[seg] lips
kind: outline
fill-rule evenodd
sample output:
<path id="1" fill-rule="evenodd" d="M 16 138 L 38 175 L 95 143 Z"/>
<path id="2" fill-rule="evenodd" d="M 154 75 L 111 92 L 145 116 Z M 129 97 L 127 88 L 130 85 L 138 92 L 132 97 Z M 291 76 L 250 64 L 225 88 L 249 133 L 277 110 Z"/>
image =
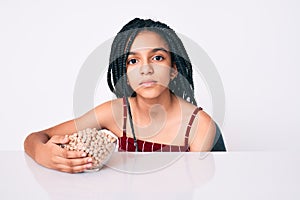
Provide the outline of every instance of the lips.
<path id="1" fill-rule="evenodd" d="M 146 80 L 144 81 L 143 81 L 139 84 L 140 86 L 149 87 L 154 85 L 158 82 L 154 80 Z"/>

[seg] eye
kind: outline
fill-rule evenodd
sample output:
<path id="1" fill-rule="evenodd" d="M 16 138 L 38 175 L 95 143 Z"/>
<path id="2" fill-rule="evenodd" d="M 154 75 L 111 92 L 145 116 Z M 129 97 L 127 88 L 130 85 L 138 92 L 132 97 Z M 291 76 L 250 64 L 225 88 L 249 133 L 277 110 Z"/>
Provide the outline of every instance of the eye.
<path id="1" fill-rule="evenodd" d="M 164 57 L 162 56 L 156 55 L 158 56 L 154 56 L 153 59 L 153 60 L 160 61 L 164 60 Z"/>
<path id="2" fill-rule="evenodd" d="M 137 63 L 139 61 L 136 59 L 129 59 L 127 62 L 127 64 L 132 65 Z"/>

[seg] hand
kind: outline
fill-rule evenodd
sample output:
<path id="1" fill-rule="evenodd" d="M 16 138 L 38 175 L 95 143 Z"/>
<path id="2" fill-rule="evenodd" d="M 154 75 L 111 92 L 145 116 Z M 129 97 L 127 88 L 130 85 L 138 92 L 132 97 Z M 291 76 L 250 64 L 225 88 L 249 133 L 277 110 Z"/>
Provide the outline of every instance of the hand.
<path id="1" fill-rule="evenodd" d="M 93 161 L 91 157 L 85 157 L 87 156 L 85 152 L 79 151 L 69 151 L 60 147 L 59 144 L 66 144 L 70 141 L 67 137 L 55 135 L 46 143 L 41 145 L 39 149 L 36 150 L 35 160 L 40 164 L 48 168 L 54 169 L 59 171 L 71 173 L 76 173 L 83 172 L 83 171 L 92 167 L 92 163 Z"/>

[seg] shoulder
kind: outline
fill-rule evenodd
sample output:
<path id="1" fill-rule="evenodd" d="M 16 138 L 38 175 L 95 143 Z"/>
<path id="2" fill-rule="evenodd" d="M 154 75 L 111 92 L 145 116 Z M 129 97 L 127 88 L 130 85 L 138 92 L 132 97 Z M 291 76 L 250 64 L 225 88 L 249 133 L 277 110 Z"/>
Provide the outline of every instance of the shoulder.
<path id="1" fill-rule="evenodd" d="M 197 151 L 206 152 L 211 151 L 213 144 L 216 132 L 216 128 L 215 124 L 213 120 L 205 111 L 202 110 L 197 113 L 197 119 L 198 119 L 195 125 L 196 130 L 194 135 L 191 139 L 190 146 L 191 151 Z"/>
<path id="2" fill-rule="evenodd" d="M 108 114 L 114 112 L 121 111 L 123 107 L 123 98 L 118 98 L 113 100 L 107 101 L 95 107 L 94 110 L 96 113 L 97 114 L 103 113 L 100 115 L 104 115 L 102 114 L 104 113 Z"/>
<path id="3" fill-rule="evenodd" d="M 177 97 L 177 99 L 179 103 L 182 114 L 182 115 L 187 117 L 191 116 L 197 107 L 191 103 L 188 102 L 180 97 Z"/>
<path id="4" fill-rule="evenodd" d="M 211 123 L 212 122 L 212 118 L 204 111 L 203 111 L 201 107 L 197 107 L 201 109 L 197 112 L 198 124 L 200 123 L 201 124 L 207 125 Z M 196 106 L 188 102 L 181 98 L 178 98 L 179 101 L 181 106 L 182 110 L 186 110 L 191 113 L 193 113 L 196 109 L 197 108 Z"/>
<path id="5" fill-rule="evenodd" d="M 122 117 L 123 109 L 123 100 L 122 98 L 118 98 L 118 99 L 111 100 L 103 103 L 94 108 L 94 114 L 96 115 L 99 122 L 102 126 L 103 128 L 107 128 L 111 126 L 115 122 L 119 122 Z"/>
<path id="6" fill-rule="evenodd" d="M 198 120 L 198 126 L 205 127 L 211 126 L 214 125 L 214 122 L 210 115 L 205 112 L 205 111 L 201 109 L 197 114 Z"/>

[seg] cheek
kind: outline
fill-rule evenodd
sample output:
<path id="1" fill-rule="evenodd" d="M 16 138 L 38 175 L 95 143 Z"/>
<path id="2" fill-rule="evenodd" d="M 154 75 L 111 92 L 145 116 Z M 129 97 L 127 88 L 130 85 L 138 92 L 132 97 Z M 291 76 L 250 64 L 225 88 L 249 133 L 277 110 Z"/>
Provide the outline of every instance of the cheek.
<path id="1" fill-rule="evenodd" d="M 139 74 L 137 69 L 128 69 L 127 72 L 127 77 L 129 85 L 134 89 L 139 83 Z"/>
<path id="2" fill-rule="evenodd" d="M 166 67 L 162 67 L 164 68 L 160 68 L 159 71 L 159 77 L 160 81 L 164 86 L 168 86 L 168 85 L 170 81 L 170 76 L 171 78 L 170 73 L 171 73 L 170 68 Z"/>

